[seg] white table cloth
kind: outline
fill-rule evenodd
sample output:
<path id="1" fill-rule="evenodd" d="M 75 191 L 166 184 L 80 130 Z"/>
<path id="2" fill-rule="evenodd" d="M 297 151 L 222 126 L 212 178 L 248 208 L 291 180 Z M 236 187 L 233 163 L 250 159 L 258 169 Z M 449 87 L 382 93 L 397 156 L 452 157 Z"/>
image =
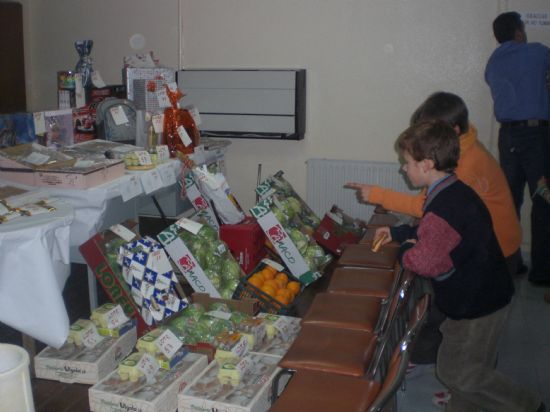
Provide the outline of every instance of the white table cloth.
<path id="1" fill-rule="evenodd" d="M 70 273 L 70 265 L 69 246 L 70 228 L 74 215 L 73 206 L 63 201 L 58 200 L 49 203 L 58 210 L 49 213 L 27 217 L 22 217 L 0 225 L 0 321 L 34 338 L 54 347 L 60 347 L 68 337 L 69 321 L 62 294 L 63 288 Z"/>
<path id="2" fill-rule="evenodd" d="M 53 186 L 36 188 L 14 183 L 0 179 L 0 185 L 9 185 L 39 191 L 51 199 L 55 199 L 54 204 L 59 210 L 50 214 L 24 218 L 0 225 L 0 321 L 53 347 L 61 346 L 68 335 L 69 320 L 61 293 L 69 275 L 71 258 L 70 251 L 85 242 L 101 229 L 109 206 L 109 200 L 122 196 L 131 179 L 140 178 L 151 171 L 132 172 L 99 186 L 86 189 L 64 189 Z M 179 172 L 182 163 L 178 160 L 172 159 L 166 163 L 156 167 L 157 172 L 162 175 L 162 187 L 167 187 L 175 184 L 175 178 Z M 90 301 L 92 309 L 97 306 L 97 299 L 94 274 L 89 271 Z M 140 184 L 134 196 L 147 195 L 145 187 Z"/>

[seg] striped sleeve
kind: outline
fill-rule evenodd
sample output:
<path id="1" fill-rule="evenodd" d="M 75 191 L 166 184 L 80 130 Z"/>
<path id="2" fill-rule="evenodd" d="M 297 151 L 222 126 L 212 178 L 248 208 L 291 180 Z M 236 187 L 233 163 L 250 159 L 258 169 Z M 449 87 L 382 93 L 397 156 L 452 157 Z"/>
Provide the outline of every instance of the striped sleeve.
<path id="1" fill-rule="evenodd" d="M 455 247 L 460 243 L 461 237 L 458 232 L 443 219 L 430 211 L 421 220 L 417 232 L 417 243 L 403 254 L 402 262 L 404 267 L 422 276 L 429 277 L 433 277 L 450 272 L 453 268 L 453 263 L 450 254 Z"/>

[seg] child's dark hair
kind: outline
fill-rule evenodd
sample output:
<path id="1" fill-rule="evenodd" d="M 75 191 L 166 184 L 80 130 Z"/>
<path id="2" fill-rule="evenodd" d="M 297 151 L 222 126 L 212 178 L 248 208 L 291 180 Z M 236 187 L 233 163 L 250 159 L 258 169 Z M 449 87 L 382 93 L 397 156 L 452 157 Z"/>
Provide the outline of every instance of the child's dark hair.
<path id="1" fill-rule="evenodd" d="M 432 94 L 416 109 L 411 118 L 410 124 L 412 125 L 424 121 L 435 119 L 444 120 L 453 127 L 457 126 L 460 130 L 459 134 L 463 134 L 467 132 L 469 128 L 469 119 L 467 106 L 460 97 L 452 93 L 440 91 Z"/>
<path id="2" fill-rule="evenodd" d="M 408 153 L 414 160 L 419 161 L 426 159 L 433 160 L 435 169 L 439 171 L 449 172 L 453 172 L 457 165 L 460 153 L 459 139 L 455 131 L 446 121 L 435 119 L 416 123 L 400 134 L 397 143 L 397 148 L 402 153 Z"/>

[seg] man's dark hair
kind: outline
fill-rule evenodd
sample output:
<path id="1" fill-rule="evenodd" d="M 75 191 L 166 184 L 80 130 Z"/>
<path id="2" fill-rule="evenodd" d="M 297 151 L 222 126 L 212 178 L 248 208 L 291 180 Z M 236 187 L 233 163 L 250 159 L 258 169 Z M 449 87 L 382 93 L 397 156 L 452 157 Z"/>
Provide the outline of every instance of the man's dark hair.
<path id="1" fill-rule="evenodd" d="M 420 122 L 435 119 L 443 120 L 453 127 L 458 126 L 460 135 L 466 133 L 469 127 L 469 116 L 467 107 L 463 100 L 457 95 L 447 92 L 436 92 L 428 97 L 416 110 L 413 114 L 411 118 L 410 124 L 413 125 Z"/>
<path id="2" fill-rule="evenodd" d="M 493 22 L 493 30 L 495 37 L 500 44 L 509 41 L 514 40 L 516 31 L 519 30 L 524 30 L 524 24 L 521 19 L 521 15 L 514 11 L 500 14 Z"/>
<path id="3" fill-rule="evenodd" d="M 414 160 L 419 161 L 426 159 L 433 160 L 435 169 L 439 171 L 453 172 L 457 165 L 460 152 L 458 136 L 453 128 L 446 122 L 442 120 L 434 119 L 417 123 L 402 132 L 397 141 L 397 147 L 401 153 L 408 153 Z"/>

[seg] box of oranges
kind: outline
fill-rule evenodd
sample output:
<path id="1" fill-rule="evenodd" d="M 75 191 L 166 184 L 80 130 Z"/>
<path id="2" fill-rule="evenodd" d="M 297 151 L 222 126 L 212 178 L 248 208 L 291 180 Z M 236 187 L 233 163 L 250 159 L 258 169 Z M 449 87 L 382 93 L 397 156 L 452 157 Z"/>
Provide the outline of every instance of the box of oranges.
<path id="1" fill-rule="evenodd" d="M 247 277 L 241 279 L 240 283 L 235 292 L 234 297 L 240 299 L 244 297 L 250 297 L 258 299 L 260 303 L 260 311 L 275 314 L 288 314 L 292 312 L 293 303 L 300 292 L 302 288 L 302 284 L 289 274 L 282 265 L 269 259 L 263 259 Z"/>

